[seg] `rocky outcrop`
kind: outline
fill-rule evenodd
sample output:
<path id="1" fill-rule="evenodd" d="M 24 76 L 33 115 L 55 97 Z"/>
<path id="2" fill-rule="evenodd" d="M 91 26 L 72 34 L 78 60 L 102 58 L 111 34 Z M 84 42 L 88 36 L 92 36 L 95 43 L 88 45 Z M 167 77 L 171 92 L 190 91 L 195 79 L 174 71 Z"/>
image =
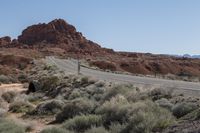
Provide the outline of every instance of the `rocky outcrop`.
<path id="1" fill-rule="evenodd" d="M 43 23 L 43 24 L 34 25 L 29 27 L 22 32 L 22 35 L 19 36 L 18 39 L 20 43 L 29 44 L 31 45 L 42 42 L 49 43 L 66 43 L 69 41 L 76 40 L 80 40 L 82 36 L 81 35 L 80 33 L 76 32 L 76 30 L 74 26 L 70 25 L 63 20 L 61 19 L 57 19 L 59 20 L 54 20 L 51 22 L 47 24 Z"/>
<path id="2" fill-rule="evenodd" d="M 4 46 L 7 45 L 11 43 L 11 37 L 7 36 L 0 38 L 0 46 Z"/>
<path id="3" fill-rule="evenodd" d="M 56 19 L 47 24 L 44 24 L 46 23 L 31 26 L 24 30 L 20 36 L 18 38 L 19 43 L 37 46 L 38 45 L 43 45 L 53 47 L 58 47 L 64 49 L 69 52 L 76 52 L 89 53 L 93 52 L 100 51 L 102 50 L 100 46 L 97 44 L 93 42 L 88 40 L 79 32 L 77 32 L 75 27 L 69 24 L 63 20 L 61 19 Z"/>

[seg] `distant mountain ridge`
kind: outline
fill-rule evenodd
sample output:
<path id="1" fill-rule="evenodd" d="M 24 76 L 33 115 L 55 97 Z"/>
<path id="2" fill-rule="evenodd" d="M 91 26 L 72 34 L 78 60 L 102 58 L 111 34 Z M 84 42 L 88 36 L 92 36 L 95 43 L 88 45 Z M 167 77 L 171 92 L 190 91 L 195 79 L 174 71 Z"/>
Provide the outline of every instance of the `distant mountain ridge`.
<path id="1" fill-rule="evenodd" d="M 194 55 L 184 54 L 183 57 L 192 58 L 200 58 L 200 55 Z"/>
<path id="2" fill-rule="evenodd" d="M 200 59 L 200 55 L 195 55 L 186 54 L 182 55 L 170 55 L 172 56 L 180 58 L 184 57 L 185 58 L 198 59 Z"/>

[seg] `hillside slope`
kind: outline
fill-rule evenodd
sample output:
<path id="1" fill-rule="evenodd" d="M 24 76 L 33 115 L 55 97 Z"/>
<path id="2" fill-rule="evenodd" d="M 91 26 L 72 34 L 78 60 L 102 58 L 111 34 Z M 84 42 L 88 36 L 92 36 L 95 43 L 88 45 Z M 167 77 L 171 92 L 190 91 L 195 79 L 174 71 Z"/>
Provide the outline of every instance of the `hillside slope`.
<path id="1" fill-rule="evenodd" d="M 129 72 L 135 74 L 153 75 L 155 74 L 173 74 L 183 76 L 200 76 L 200 59 L 191 59 L 183 57 L 179 58 L 165 55 L 157 55 L 145 53 L 136 53 L 120 52 L 116 52 L 111 49 L 103 48 L 98 44 L 91 41 L 85 38 L 81 33 L 77 31 L 75 27 L 69 24 L 61 19 L 57 19 L 45 24 L 38 24 L 31 26 L 27 27 L 17 39 L 11 40 L 10 37 L 6 37 L 0 38 L 0 52 L 10 51 L 8 52 L 11 53 L 24 56 L 41 57 L 48 55 L 53 55 L 65 57 L 81 58 L 85 59 L 90 62 L 90 65 L 96 66 L 102 69 L 108 69 L 114 71 L 120 71 Z"/>

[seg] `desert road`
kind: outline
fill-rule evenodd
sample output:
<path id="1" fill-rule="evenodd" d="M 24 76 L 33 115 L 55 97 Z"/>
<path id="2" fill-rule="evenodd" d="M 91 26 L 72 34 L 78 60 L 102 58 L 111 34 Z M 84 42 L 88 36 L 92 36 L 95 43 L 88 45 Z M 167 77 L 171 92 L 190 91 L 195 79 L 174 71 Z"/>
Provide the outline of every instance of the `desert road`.
<path id="1" fill-rule="evenodd" d="M 81 74 L 86 75 L 84 76 L 89 76 L 102 80 L 119 82 L 126 83 L 142 85 L 150 85 L 162 87 L 176 89 L 176 90 L 189 91 L 187 90 L 193 91 L 200 94 L 200 83 L 190 82 L 174 80 L 158 79 L 157 78 L 143 77 L 128 75 L 111 73 L 109 72 L 105 72 L 97 70 L 91 69 L 85 67 L 81 67 Z M 67 73 L 76 74 L 77 74 L 77 70 L 78 66 L 77 64 L 77 60 L 69 59 L 71 60 L 65 59 L 60 59 L 53 57 L 46 57 L 46 62 L 50 64 L 55 65 L 61 70 Z"/>

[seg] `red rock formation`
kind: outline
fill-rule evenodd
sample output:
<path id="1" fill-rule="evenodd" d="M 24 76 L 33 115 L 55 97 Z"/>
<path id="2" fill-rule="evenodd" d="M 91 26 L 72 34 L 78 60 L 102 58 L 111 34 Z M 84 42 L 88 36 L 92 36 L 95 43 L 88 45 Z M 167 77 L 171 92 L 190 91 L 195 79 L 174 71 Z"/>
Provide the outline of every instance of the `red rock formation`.
<path id="1" fill-rule="evenodd" d="M 5 36 L 5 37 L 0 38 L 0 46 L 4 46 L 10 44 L 11 42 L 11 38 L 9 36 Z"/>
<path id="2" fill-rule="evenodd" d="M 77 32 L 75 27 L 69 24 L 63 20 L 61 19 L 57 19 L 47 24 L 40 24 L 31 26 L 24 30 L 20 36 L 18 38 L 19 43 L 28 44 L 29 46 L 32 45 L 36 46 L 38 45 L 54 47 L 58 47 L 67 50 L 65 51 L 73 52 L 90 53 L 100 51 L 102 50 L 100 46 L 97 44 L 93 42 L 88 40 L 79 32 Z"/>

